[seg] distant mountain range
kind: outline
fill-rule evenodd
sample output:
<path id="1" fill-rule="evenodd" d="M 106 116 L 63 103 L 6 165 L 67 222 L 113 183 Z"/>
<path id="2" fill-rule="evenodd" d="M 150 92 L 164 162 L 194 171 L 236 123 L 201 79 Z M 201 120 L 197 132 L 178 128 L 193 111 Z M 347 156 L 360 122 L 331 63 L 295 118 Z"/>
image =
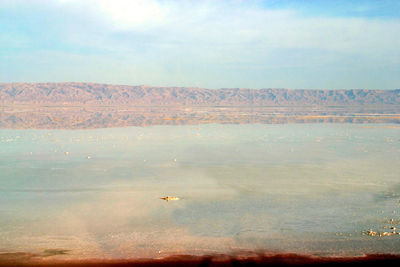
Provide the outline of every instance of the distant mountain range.
<path id="1" fill-rule="evenodd" d="M 161 87 L 116 85 L 89 83 L 68 82 L 66 83 L 0 83 L 0 104 L 6 105 L 15 104 L 56 105 L 93 105 L 97 106 L 108 105 L 151 106 L 305 106 L 312 105 L 325 106 L 400 105 L 400 89 L 394 90 L 364 90 L 360 89 L 344 90 L 321 90 L 261 89 L 244 89 L 240 88 L 220 89 L 209 89 L 186 87 Z"/>

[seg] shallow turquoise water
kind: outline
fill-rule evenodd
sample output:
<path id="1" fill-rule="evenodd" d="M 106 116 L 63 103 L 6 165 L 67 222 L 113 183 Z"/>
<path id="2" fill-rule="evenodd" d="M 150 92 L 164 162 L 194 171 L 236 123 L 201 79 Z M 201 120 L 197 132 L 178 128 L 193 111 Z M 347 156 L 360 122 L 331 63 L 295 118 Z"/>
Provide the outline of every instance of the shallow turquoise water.
<path id="1" fill-rule="evenodd" d="M 400 235 L 374 237 L 363 234 L 365 230 L 388 231 L 400 218 L 400 127 L 393 124 L 371 124 L 367 125 L 345 124 L 231 125 L 209 124 L 193 126 L 162 126 L 77 130 L 0 130 L 0 252 L 38 252 L 48 249 L 64 249 L 69 251 L 67 255 L 56 256 L 67 258 L 110 258 L 155 257 L 185 253 L 193 254 L 226 253 L 244 250 L 282 251 L 323 255 L 360 255 L 368 253 L 400 253 Z M 166 202 L 159 198 L 165 196 L 177 196 L 181 200 Z"/>

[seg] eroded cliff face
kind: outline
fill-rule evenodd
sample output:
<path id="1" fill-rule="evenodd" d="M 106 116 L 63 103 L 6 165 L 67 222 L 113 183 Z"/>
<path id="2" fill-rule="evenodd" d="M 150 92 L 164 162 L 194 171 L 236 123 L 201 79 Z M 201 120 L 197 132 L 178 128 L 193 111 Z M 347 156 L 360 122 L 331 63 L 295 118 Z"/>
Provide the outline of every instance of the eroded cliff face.
<path id="1" fill-rule="evenodd" d="M 394 90 L 301 90 L 279 89 L 245 89 L 237 88 L 216 90 L 186 87 L 160 87 L 115 85 L 88 83 L 2 83 L 0 87 L 0 104 L 6 105 L 13 104 L 56 105 L 117 105 L 150 106 L 300 106 L 313 105 L 324 106 L 369 105 L 400 105 L 400 89 Z"/>

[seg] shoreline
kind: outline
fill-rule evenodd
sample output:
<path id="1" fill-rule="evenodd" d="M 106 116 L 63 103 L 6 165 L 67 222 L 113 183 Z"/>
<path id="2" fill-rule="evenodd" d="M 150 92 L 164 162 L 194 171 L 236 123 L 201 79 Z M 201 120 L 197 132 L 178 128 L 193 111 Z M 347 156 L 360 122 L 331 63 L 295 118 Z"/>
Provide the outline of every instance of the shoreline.
<path id="1" fill-rule="evenodd" d="M 177 255 L 159 259 L 86 259 L 80 260 L 78 259 L 70 260 L 50 259 L 42 257 L 38 257 L 33 254 L 23 253 L 6 253 L 0 255 L 0 267 L 12 266 L 31 267 L 37 267 L 42 266 L 46 267 L 59 266 L 70 266 L 74 267 L 93 266 L 107 267 L 122 266 L 222 266 L 330 266 L 334 264 L 338 264 L 348 266 L 363 266 L 366 264 L 381 264 L 385 266 L 399 266 L 400 262 L 400 255 L 384 254 L 374 254 L 362 256 L 346 257 L 348 256 L 334 257 L 320 257 L 298 254 L 284 253 L 268 255 L 246 256 L 224 255 L 225 254 L 199 256 L 185 255 Z"/>

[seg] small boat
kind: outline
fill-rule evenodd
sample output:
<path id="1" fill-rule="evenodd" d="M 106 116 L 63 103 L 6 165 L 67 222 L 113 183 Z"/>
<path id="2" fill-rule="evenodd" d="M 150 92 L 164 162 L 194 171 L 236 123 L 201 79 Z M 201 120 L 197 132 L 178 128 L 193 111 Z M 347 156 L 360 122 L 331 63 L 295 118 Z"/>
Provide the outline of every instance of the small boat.
<path id="1" fill-rule="evenodd" d="M 175 201 L 181 199 L 177 197 L 172 197 L 168 196 L 166 197 L 161 197 L 160 199 L 164 200 L 168 202 L 169 201 Z"/>

